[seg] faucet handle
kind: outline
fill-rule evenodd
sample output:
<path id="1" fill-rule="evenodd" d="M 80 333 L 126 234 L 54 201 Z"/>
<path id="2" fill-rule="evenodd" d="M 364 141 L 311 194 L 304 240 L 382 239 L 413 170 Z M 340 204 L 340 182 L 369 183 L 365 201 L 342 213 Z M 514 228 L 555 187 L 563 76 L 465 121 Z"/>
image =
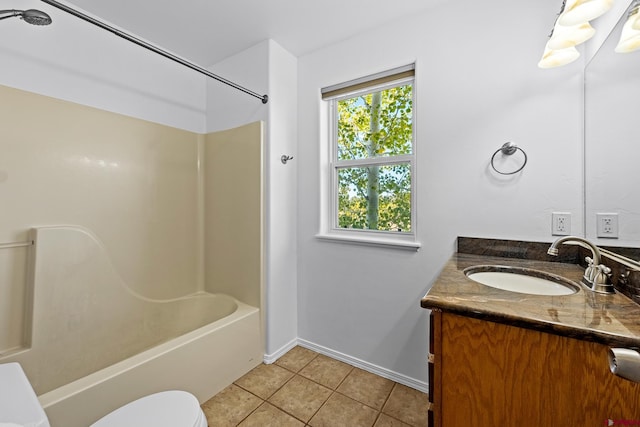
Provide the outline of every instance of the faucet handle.
<path id="1" fill-rule="evenodd" d="M 611 273 L 612 269 L 603 264 L 598 265 L 593 267 L 593 271 L 594 273 L 591 288 L 593 291 L 601 293 L 614 293 L 615 291 L 614 287 L 610 280 Z"/>
<path id="2" fill-rule="evenodd" d="M 612 269 L 603 264 L 601 264 L 596 267 L 601 271 L 601 272 L 608 276 L 610 276 Z"/>
<path id="3" fill-rule="evenodd" d="M 594 278 L 596 275 L 598 271 L 596 267 L 592 258 L 587 256 L 585 259 L 587 266 L 585 270 L 584 277 L 590 285 L 593 283 Z"/>

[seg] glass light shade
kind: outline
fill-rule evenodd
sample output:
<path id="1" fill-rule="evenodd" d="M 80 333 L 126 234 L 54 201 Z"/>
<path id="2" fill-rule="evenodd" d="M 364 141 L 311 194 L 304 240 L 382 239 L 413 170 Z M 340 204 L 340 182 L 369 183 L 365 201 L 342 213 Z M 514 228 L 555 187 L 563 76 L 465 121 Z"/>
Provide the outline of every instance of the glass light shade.
<path id="1" fill-rule="evenodd" d="M 632 11 L 628 19 L 632 21 L 632 28 L 636 30 L 640 30 L 640 9 L 635 9 L 637 10 Z"/>
<path id="2" fill-rule="evenodd" d="M 553 33 L 546 46 L 551 49 L 563 49 L 573 47 L 590 39 L 595 33 L 595 29 L 587 22 L 582 24 L 573 26 L 565 26 L 556 24 L 553 30 Z"/>
<path id="3" fill-rule="evenodd" d="M 571 3 L 567 2 L 567 5 L 565 9 L 558 19 L 558 22 L 562 25 L 569 26 L 578 25 L 594 19 L 606 13 L 611 7 L 613 3 L 613 0 L 576 0 Z"/>
<path id="4" fill-rule="evenodd" d="M 620 40 L 618 44 L 615 49 L 615 52 L 620 53 L 628 53 L 636 50 L 640 48 L 640 30 L 634 29 L 634 25 L 635 19 L 639 14 L 636 14 L 629 17 L 625 23 L 622 30 Z"/>
<path id="5" fill-rule="evenodd" d="M 552 68 L 562 66 L 570 63 L 576 60 L 581 55 L 575 47 L 571 47 L 563 49 L 551 49 L 546 46 L 542 59 L 538 62 L 538 67 L 543 68 Z"/>

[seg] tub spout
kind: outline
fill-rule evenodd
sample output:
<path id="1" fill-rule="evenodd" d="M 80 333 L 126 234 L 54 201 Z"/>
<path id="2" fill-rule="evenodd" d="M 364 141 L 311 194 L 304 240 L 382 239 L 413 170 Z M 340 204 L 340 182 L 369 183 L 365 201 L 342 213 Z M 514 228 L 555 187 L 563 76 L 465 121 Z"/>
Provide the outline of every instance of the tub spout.
<path id="1" fill-rule="evenodd" d="M 611 272 L 610 268 L 601 263 L 601 255 L 600 251 L 596 245 L 586 239 L 575 236 L 565 236 L 558 239 L 552 243 L 547 252 L 549 255 L 558 256 L 558 245 L 571 241 L 581 243 L 589 248 L 592 253 L 592 257 L 586 257 L 587 267 L 583 276 L 582 281 L 591 291 L 602 293 L 615 293 L 614 286 L 610 283 L 609 278 Z"/>

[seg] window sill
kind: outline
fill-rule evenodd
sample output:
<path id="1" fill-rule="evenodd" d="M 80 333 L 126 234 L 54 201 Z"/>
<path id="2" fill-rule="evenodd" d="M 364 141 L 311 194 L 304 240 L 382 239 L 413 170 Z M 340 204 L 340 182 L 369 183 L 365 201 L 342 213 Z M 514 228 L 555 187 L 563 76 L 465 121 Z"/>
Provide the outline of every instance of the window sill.
<path id="1" fill-rule="evenodd" d="M 422 245 L 419 242 L 395 238 L 364 236 L 355 236 L 340 234 L 318 233 L 315 237 L 320 240 L 339 243 L 362 245 L 367 246 L 388 248 L 414 251 L 418 251 Z"/>

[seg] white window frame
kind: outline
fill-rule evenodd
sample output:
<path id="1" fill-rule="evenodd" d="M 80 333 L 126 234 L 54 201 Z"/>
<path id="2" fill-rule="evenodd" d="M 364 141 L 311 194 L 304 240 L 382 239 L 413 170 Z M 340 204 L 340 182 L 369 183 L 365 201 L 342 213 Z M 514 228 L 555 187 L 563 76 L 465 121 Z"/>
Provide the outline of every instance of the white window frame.
<path id="1" fill-rule="evenodd" d="M 413 70 L 414 65 L 407 66 L 370 76 L 322 90 L 328 92 L 337 87 L 343 86 L 350 87 L 355 81 L 358 85 L 357 89 L 324 99 L 328 113 L 328 135 L 327 139 L 328 151 L 328 183 L 324 197 L 327 202 L 323 204 L 322 221 L 321 231 L 316 237 L 320 239 L 348 243 L 416 250 L 420 249 L 420 244 L 417 240 L 417 221 L 416 208 L 417 204 L 416 131 L 416 84 L 414 76 L 402 77 L 379 84 L 365 85 L 369 81 L 375 80 L 384 75 L 393 75 L 407 69 Z M 408 84 L 412 84 L 413 107 L 412 116 L 412 154 L 408 155 L 383 156 L 374 158 L 347 160 L 338 160 L 338 146 L 337 142 L 338 128 L 337 105 L 339 101 L 357 96 Z M 411 230 L 407 232 L 399 232 L 378 230 L 338 228 L 338 172 L 340 168 L 395 165 L 408 164 L 410 169 L 411 177 Z"/>

